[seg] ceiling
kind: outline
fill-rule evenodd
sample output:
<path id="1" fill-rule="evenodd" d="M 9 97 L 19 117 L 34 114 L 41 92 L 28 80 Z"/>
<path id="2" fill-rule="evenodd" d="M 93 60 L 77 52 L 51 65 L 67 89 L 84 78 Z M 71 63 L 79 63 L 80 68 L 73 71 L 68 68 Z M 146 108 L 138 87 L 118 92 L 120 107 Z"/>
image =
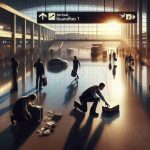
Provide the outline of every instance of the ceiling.
<path id="1" fill-rule="evenodd" d="M 104 1 L 105 1 L 105 6 L 108 7 L 113 7 L 113 1 L 114 3 L 114 7 L 118 9 L 122 9 L 123 11 L 122 5 L 123 6 L 127 6 L 128 5 L 124 2 L 126 1 L 127 1 L 127 0 L 0 0 L 2 2 L 9 5 L 10 6 L 18 10 L 22 10 L 24 9 L 36 7 L 40 6 L 44 6 L 46 1 L 46 5 L 61 5 L 70 4 L 74 4 L 78 5 L 78 3 L 83 5 L 95 5 L 104 6 Z M 130 2 L 134 0 L 132 0 L 128 1 Z M 125 8 L 124 9 L 125 11 Z"/>

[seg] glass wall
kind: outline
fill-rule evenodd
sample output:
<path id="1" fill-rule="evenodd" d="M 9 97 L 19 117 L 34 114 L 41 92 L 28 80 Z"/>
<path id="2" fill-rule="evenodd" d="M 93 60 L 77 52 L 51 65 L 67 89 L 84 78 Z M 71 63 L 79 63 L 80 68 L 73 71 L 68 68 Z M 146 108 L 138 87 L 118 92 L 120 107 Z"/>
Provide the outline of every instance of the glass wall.
<path id="1" fill-rule="evenodd" d="M 106 23 L 100 24 L 49 24 L 48 26 L 52 27 L 56 32 L 55 31 L 56 37 L 56 39 L 78 39 L 89 40 L 87 39 L 95 40 L 100 39 L 98 40 L 109 39 L 120 39 L 121 37 L 121 24 L 113 22 L 107 24 Z M 75 2 L 71 4 L 70 0 L 69 3 L 70 4 L 64 5 L 64 3 L 60 3 L 59 5 L 47 5 L 46 10 L 47 11 L 51 11 L 55 12 L 60 11 L 58 12 L 65 11 L 82 11 L 88 12 L 99 11 L 103 12 L 104 10 L 104 8 L 103 7 L 98 5 L 97 0 L 94 0 L 92 3 L 96 5 L 89 5 L 88 3 L 84 2 L 86 4 L 78 4 L 77 0 L 75 5 Z M 36 22 L 37 16 L 37 11 L 45 11 L 45 7 L 43 6 L 39 6 L 41 7 L 35 7 L 31 9 L 28 9 L 22 10 L 22 13 L 27 14 L 25 15 L 32 17 Z M 105 11 L 113 11 L 112 8 L 107 7 L 106 6 Z M 117 11 L 119 10 L 114 10 Z"/>

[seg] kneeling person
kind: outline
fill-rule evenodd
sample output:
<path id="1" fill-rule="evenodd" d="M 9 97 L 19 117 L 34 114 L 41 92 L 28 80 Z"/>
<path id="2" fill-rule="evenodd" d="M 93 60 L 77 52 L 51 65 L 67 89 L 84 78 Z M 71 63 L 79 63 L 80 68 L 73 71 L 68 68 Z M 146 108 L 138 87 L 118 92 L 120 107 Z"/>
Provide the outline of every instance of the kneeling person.
<path id="1" fill-rule="evenodd" d="M 13 114 L 15 115 L 11 116 L 11 122 L 14 123 L 14 121 L 19 121 L 24 122 L 32 120 L 32 116 L 29 111 L 28 109 L 31 104 L 31 102 L 32 102 L 37 98 L 36 94 L 31 94 L 27 96 L 22 96 L 22 97 L 18 99 L 13 108 Z"/>
<path id="2" fill-rule="evenodd" d="M 97 105 L 100 100 L 100 99 L 105 102 L 105 105 L 109 106 L 109 105 L 105 100 L 101 92 L 100 91 L 104 89 L 105 85 L 104 83 L 100 83 L 99 86 L 95 85 L 91 87 L 90 87 L 84 91 L 80 97 L 79 97 L 81 105 L 80 103 L 79 105 L 79 103 L 75 101 L 74 103 L 74 107 L 79 109 L 84 112 L 87 112 L 87 102 L 93 102 L 93 104 L 90 110 L 90 115 L 92 115 L 96 117 L 100 114 L 96 113 L 96 109 Z"/>

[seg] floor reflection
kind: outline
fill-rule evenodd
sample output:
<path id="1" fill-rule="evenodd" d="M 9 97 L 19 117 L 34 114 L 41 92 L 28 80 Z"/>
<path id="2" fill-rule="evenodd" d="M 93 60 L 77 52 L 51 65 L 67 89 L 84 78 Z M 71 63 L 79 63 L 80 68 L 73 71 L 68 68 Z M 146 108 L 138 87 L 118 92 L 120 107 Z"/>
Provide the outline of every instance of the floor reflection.
<path id="1" fill-rule="evenodd" d="M 133 128 L 133 122 L 137 130 L 144 129 L 142 125 L 149 127 L 150 102 L 149 99 L 150 69 L 135 62 L 134 71 L 131 72 L 126 69 L 124 58 L 118 56 L 122 56 L 122 54 L 118 54 L 117 63 L 117 67 L 113 64 L 100 58 L 92 61 L 90 47 L 91 43 L 81 42 L 64 42 L 62 49 L 58 51 L 55 49 L 47 51 L 35 53 L 22 58 L 18 58 L 20 63 L 19 68 L 19 88 L 18 92 L 10 93 L 11 83 L 11 70 L 9 61 L 3 62 L 5 65 L 1 66 L 0 83 L 0 120 L 3 125 L 0 126 L 0 137 L 1 141 L 6 140 L 4 143 L 0 144 L 0 147 L 5 145 L 7 141 L 9 141 L 6 149 L 11 147 L 18 149 L 22 146 L 22 149 L 34 149 L 37 145 L 38 149 L 42 144 L 42 149 L 46 149 L 48 145 L 48 149 L 59 149 L 63 147 L 65 150 L 76 149 L 102 149 L 104 145 L 104 149 L 115 149 L 111 137 L 115 136 L 114 132 L 118 132 L 118 128 L 122 129 L 119 136 L 129 138 L 126 132 L 127 128 Z M 23 95 L 27 95 L 33 92 L 38 95 L 37 104 L 42 105 L 45 112 L 51 109 L 60 111 L 64 114 L 58 126 L 58 131 L 50 138 L 42 140 L 37 138 L 32 134 L 36 126 L 30 128 L 32 129 L 25 128 L 25 132 L 26 130 L 30 131 L 23 136 L 21 134 L 23 129 L 16 132 L 15 128 L 12 132 L 10 125 L 10 116 L 13 105 L 18 98 Z M 77 100 L 83 91 L 92 85 L 96 85 L 102 82 L 106 83 L 106 87 L 102 92 L 108 102 L 112 105 L 119 104 L 120 106 L 120 113 L 110 117 L 102 115 L 102 118 L 98 118 L 94 119 L 89 116 L 89 111 L 85 114 L 82 113 L 73 109 L 73 104 L 74 100 Z M 40 92 L 35 90 L 35 71 L 33 67 L 34 62 L 40 57 L 45 67 L 46 76 L 49 84 L 45 87 Z M 59 72 L 50 72 L 47 67 L 48 59 L 59 57 L 68 61 L 68 68 Z M 71 77 L 72 61 L 75 54 L 78 57 L 82 66 L 78 71 L 80 77 L 79 80 L 75 80 Z M 134 149 L 138 148 L 138 143 L 142 141 L 136 135 L 136 131 L 134 134 L 129 136 L 138 142 L 136 147 L 132 147 L 132 143 L 129 145 Z M 147 141 L 150 139 L 150 135 L 147 130 L 144 133 L 138 132 L 138 135 L 142 137 L 147 137 Z M 97 108 L 97 112 L 102 113 L 101 106 L 105 103 L 101 102 Z M 115 137 L 117 145 L 118 145 L 117 141 L 121 141 L 119 137 Z M 54 144 L 57 139 L 61 142 L 58 144 Z M 70 52 L 66 49 L 71 47 L 73 48 Z M 90 103 L 87 107 L 91 107 Z M 15 143 L 18 140 L 18 144 Z"/>

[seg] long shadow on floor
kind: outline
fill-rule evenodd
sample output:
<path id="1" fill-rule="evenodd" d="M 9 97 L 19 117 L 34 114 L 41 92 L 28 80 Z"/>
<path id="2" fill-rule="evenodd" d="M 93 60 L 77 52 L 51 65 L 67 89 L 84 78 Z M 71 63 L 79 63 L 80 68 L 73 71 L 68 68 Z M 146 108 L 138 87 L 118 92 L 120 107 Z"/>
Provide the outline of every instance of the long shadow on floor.
<path id="1" fill-rule="evenodd" d="M 135 79 L 132 72 L 129 74 L 129 75 L 132 81 L 132 85 L 133 83 L 135 85 L 135 89 L 136 93 L 138 96 L 140 100 L 141 106 L 143 107 L 145 112 L 146 112 L 149 117 L 150 115 L 150 97 L 146 91 L 144 91 L 141 83 L 136 80 L 138 79 Z"/>
<path id="2" fill-rule="evenodd" d="M 15 92 L 10 92 L 12 91 L 8 92 L 4 94 L 1 96 L 0 97 L 0 103 L 1 103 L 6 100 L 11 96 L 15 94 L 16 93 L 17 93 L 17 91 Z M 37 89 L 33 88 L 32 89 L 24 93 L 23 95 L 27 95 L 30 94 L 30 93 L 35 91 Z"/>
<path id="3" fill-rule="evenodd" d="M 75 121 L 71 129 L 65 144 L 64 149 L 65 150 L 72 150 L 77 148 L 75 148 L 76 144 L 77 140 L 78 142 L 78 138 L 80 134 L 80 127 L 83 120 L 85 116 L 85 114 L 75 109 L 74 109 L 70 112 L 70 116 L 71 116 L 75 117 Z"/>
<path id="4" fill-rule="evenodd" d="M 96 148 L 95 147 L 97 143 L 100 139 L 104 129 L 105 125 L 112 123 L 112 121 L 113 121 L 117 118 L 119 117 L 119 112 L 114 112 L 116 113 L 108 114 L 102 113 L 101 118 L 102 120 L 99 124 L 91 137 L 88 142 L 85 149 L 87 150 L 91 150 Z"/>
<path id="5" fill-rule="evenodd" d="M 71 101 L 74 96 L 75 98 L 78 88 L 78 80 L 74 80 L 71 82 L 72 83 L 68 85 L 66 94 L 65 95 L 65 99 L 63 103 L 63 105 L 67 106 L 70 101 Z"/>
<path id="6" fill-rule="evenodd" d="M 90 139 L 91 140 L 88 140 L 91 133 L 92 128 L 93 126 L 93 122 L 94 118 L 90 116 L 88 118 L 84 126 L 81 129 L 81 124 L 85 116 L 85 114 L 75 109 L 73 109 L 70 114 L 70 115 L 75 117 L 75 122 L 72 127 L 69 134 L 64 147 L 64 150 L 85 150 L 83 149 L 89 150 L 93 150 L 101 136 L 105 125 L 108 124 L 109 124 L 119 116 L 119 113 L 116 113 L 110 116 L 103 114 L 102 116 L 102 120 L 98 126 Z"/>
<path id="7" fill-rule="evenodd" d="M 0 116 L 4 115 L 6 113 L 12 109 L 14 105 L 14 102 L 17 100 L 18 96 L 18 92 L 13 92 L 15 93 L 11 93 L 9 99 L 10 97 L 10 104 L 9 102 L 8 106 L 4 107 L 1 109 L 0 110 Z"/>
<path id="8" fill-rule="evenodd" d="M 18 124 L 14 126 L 10 126 L 6 129 L 0 133 L 0 149 L 2 150 L 6 149 L 4 150 L 10 150 L 10 149 L 14 150 L 18 150 L 23 143 L 25 143 L 25 142 L 34 131 L 37 127 L 39 124 L 36 122 L 31 122 L 33 123 L 29 122 L 31 123 L 22 124 Z"/>
<path id="9" fill-rule="evenodd" d="M 15 104 L 12 104 L 8 106 L 3 108 L 3 109 L 0 110 L 0 116 L 1 116 L 12 109 L 14 105 Z"/>
<path id="10" fill-rule="evenodd" d="M 5 95 L 0 96 L 0 103 L 8 99 L 11 94 L 12 93 L 8 92 L 4 94 Z"/>

